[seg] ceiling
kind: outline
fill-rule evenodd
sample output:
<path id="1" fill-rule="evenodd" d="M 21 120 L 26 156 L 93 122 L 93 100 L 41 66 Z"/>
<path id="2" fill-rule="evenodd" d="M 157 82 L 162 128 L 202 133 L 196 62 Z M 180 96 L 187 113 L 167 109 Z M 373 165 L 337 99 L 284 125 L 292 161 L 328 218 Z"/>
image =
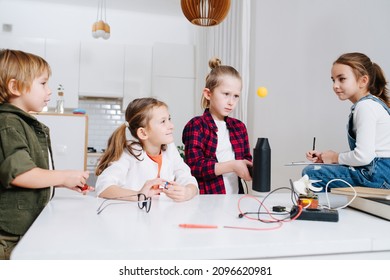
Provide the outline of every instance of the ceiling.
<path id="1" fill-rule="evenodd" d="M 137 12 L 159 14 L 164 15 L 179 16 L 183 16 L 180 5 L 180 0 L 106 0 L 106 5 L 107 9 L 115 9 L 133 11 Z M 24 1 L 53 3 L 71 5 L 78 6 L 97 7 L 100 0 L 24 0 Z"/>

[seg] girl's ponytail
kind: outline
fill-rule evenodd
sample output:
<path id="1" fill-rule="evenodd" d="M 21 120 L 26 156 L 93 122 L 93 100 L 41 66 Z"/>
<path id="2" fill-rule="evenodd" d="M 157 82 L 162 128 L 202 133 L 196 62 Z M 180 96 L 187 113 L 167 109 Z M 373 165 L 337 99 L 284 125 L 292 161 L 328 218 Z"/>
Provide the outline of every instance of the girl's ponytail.
<path id="1" fill-rule="evenodd" d="M 100 160 L 95 172 L 97 176 L 101 174 L 103 170 L 107 168 L 111 162 L 118 160 L 127 146 L 126 134 L 126 130 L 127 128 L 125 124 L 122 124 L 116 129 L 110 137 L 108 141 L 107 148 Z"/>
<path id="2" fill-rule="evenodd" d="M 373 73 L 370 85 L 369 86 L 370 93 L 376 96 L 381 99 L 386 103 L 389 108 L 390 106 L 390 101 L 389 92 L 387 86 L 387 82 L 383 71 L 380 66 L 375 63 L 373 63 Z"/>

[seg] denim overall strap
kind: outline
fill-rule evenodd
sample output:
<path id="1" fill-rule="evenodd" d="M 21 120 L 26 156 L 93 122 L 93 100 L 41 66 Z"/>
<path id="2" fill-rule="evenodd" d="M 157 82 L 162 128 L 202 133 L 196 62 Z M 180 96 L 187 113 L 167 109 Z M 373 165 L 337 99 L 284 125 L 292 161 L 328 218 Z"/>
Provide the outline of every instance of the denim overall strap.
<path id="1" fill-rule="evenodd" d="M 349 119 L 347 127 L 348 133 L 348 142 L 351 150 L 353 150 L 356 146 L 356 136 L 354 132 L 353 131 L 353 113 L 356 106 L 358 102 L 368 99 L 370 99 L 382 105 L 384 108 L 388 113 L 390 116 L 390 109 L 382 100 L 377 97 L 370 94 L 366 96 L 365 96 L 359 100 L 354 104 L 353 104 L 351 108 L 351 112 L 349 116 Z"/>

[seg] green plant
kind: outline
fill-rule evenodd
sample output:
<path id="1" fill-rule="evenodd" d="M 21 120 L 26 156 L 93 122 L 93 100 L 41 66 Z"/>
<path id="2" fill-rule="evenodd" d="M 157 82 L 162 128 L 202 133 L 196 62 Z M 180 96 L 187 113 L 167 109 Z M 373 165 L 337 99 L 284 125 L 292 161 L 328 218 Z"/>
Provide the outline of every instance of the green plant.
<path id="1" fill-rule="evenodd" d="M 184 145 L 180 145 L 182 146 L 177 146 L 177 148 L 181 157 L 182 157 L 184 161 L 185 158 L 184 147 Z"/>

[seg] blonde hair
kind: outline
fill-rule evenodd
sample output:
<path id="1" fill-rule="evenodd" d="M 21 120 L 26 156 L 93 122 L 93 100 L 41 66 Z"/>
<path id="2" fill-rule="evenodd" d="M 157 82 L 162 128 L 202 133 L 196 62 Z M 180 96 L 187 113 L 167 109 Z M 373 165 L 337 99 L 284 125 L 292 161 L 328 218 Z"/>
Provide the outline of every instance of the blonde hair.
<path id="1" fill-rule="evenodd" d="M 138 138 L 137 131 L 140 127 L 147 128 L 152 117 L 152 109 L 164 106 L 168 108 L 169 107 L 165 103 L 154 98 L 137 98 L 128 104 L 125 114 L 126 123 L 118 127 L 109 138 L 107 148 L 100 161 L 96 169 L 96 175 L 100 175 L 110 164 L 112 162 L 118 160 L 124 151 L 126 150 L 138 160 L 143 160 L 139 158 L 142 153 L 143 145 L 142 141 Z M 126 129 L 128 129 L 135 140 L 126 140 Z M 162 145 L 160 149 L 164 150 L 166 149 L 166 145 Z"/>
<path id="2" fill-rule="evenodd" d="M 16 87 L 19 92 L 28 92 L 30 89 L 34 79 L 40 76 L 44 73 L 47 72 L 50 77 L 51 73 L 51 69 L 48 63 L 42 58 L 36 55 L 17 50 L 1 49 L 0 52 L 0 103 L 8 103 L 10 99 L 13 95 L 9 89 L 8 85 L 12 79 L 16 80 Z"/>
<path id="3" fill-rule="evenodd" d="M 223 78 L 223 76 L 231 76 L 236 78 L 240 80 L 241 82 L 241 77 L 239 73 L 234 67 L 226 65 L 222 65 L 220 59 L 216 57 L 209 59 L 209 66 L 211 69 L 210 73 L 206 76 L 206 79 L 205 88 L 208 88 L 211 92 L 215 91 L 213 90 L 220 85 Z M 208 100 L 202 95 L 201 101 L 201 105 L 203 109 L 208 108 L 210 104 L 210 101 Z"/>

